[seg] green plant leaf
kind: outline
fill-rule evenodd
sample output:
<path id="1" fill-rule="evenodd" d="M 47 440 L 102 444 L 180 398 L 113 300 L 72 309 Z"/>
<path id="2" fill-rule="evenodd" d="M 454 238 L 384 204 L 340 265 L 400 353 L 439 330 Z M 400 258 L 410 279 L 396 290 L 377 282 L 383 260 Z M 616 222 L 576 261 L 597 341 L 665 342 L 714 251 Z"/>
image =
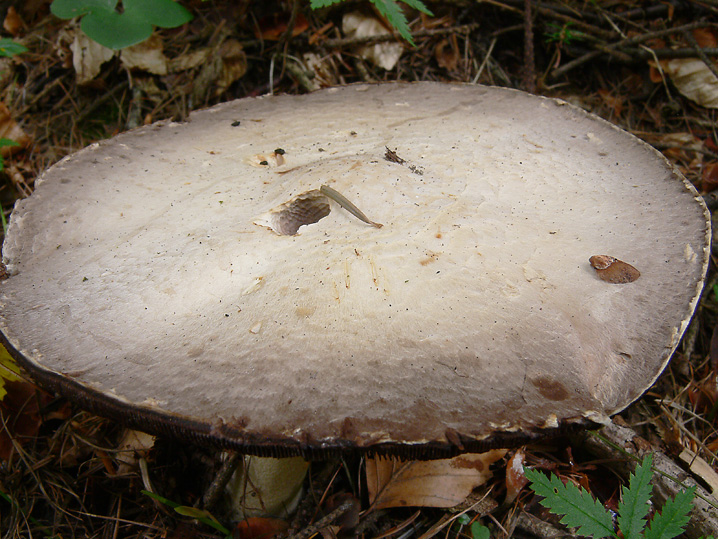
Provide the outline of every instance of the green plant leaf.
<path id="1" fill-rule="evenodd" d="M 117 50 L 131 46 L 146 40 L 151 36 L 153 29 L 152 24 L 139 18 L 134 14 L 125 12 L 121 14 L 115 11 L 106 12 L 96 11 L 83 17 L 80 27 L 87 36 L 108 48 Z"/>
<path id="2" fill-rule="evenodd" d="M 695 495 L 695 486 L 693 488 L 680 492 L 672 499 L 666 501 L 660 513 L 655 515 L 651 521 L 644 535 L 645 539 L 671 539 L 683 533 L 690 518 L 689 515 Z"/>
<path id="3" fill-rule="evenodd" d="M 403 38 L 413 46 L 415 46 L 408 24 L 408 22 L 402 10 L 395 0 L 371 0 L 372 4 L 376 7 L 380 14 L 386 18 L 389 22 L 399 33 Z"/>
<path id="4" fill-rule="evenodd" d="M 0 138 L 0 147 L 10 147 L 21 146 L 13 140 L 5 138 Z M 4 158 L 0 155 L 0 171 L 4 170 L 5 162 Z M 3 230 L 6 231 L 6 224 L 4 221 L 4 214 L 3 216 Z"/>
<path id="5" fill-rule="evenodd" d="M 401 0 L 402 2 L 415 9 L 429 16 L 433 16 L 433 14 L 426 6 L 421 0 Z"/>
<path id="6" fill-rule="evenodd" d="M 408 24 L 407 20 L 396 0 L 370 0 L 382 16 L 384 16 L 406 41 L 415 46 Z M 421 0 L 400 0 L 405 4 L 426 14 L 432 16 L 433 14 Z M 343 0 L 310 0 L 310 5 L 313 9 L 317 9 L 330 6 L 341 2 Z"/>
<path id="7" fill-rule="evenodd" d="M 62 19 L 70 19 L 100 10 L 105 12 L 114 11 L 119 0 L 53 0 L 50 9 L 51 13 Z"/>
<path id="8" fill-rule="evenodd" d="M 490 539 L 490 531 L 488 527 L 484 526 L 478 522 L 474 522 L 471 526 L 471 533 L 473 539 Z"/>
<path id="9" fill-rule="evenodd" d="M 321 8 L 330 6 L 334 4 L 338 4 L 344 0 L 310 0 L 310 5 L 312 9 L 319 9 Z"/>
<path id="10" fill-rule="evenodd" d="M 149 491 L 141 490 L 141 493 L 174 509 L 181 506 L 179 504 L 159 495 Z"/>
<path id="11" fill-rule="evenodd" d="M 144 41 L 152 35 L 153 25 L 168 28 L 179 26 L 192 19 L 190 12 L 173 0 L 124 0 L 122 14 L 116 8 L 119 0 L 54 0 L 51 6 L 52 13 L 64 19 L 82 16 L 81 29 L 91 39 L 111 49 L 122 49 Z"/>
<path id="12" fill-rule="evenodd" d="M 219 522 L 209 511 L 188 506 L 178 506 L 173 509 L 178 514 L 192 518 L 212 527 L 227 536 L 231 536 L 231 532 L 219 523 Z"/>
<path id="13" fill-rule="evenodd" d="M 0 219 L 2 226 L 3 236 L 4 238 L 7 234 L 8 225 L 2 205 L 0 205 Z M 2 400 L 2 390 L 0 387 L 0 400 Z M 4 167 L 4 162 L 0 162 L 0 167 Z M 0 380 L 0 386 L 3 384 Z"/>
<path id="14" fill-rule="evenodd" d="M 630 475 L 628 487 L 623 486 L 621 500 L 618 505 L 618 526 L 625 539 L 638 539 L 645 526 L 645 519 L 648 513 L 652 487 L 651 483 L 652 473 L 652 455 L 648 454 L 636 468 L 635 473 Z"/>
<path id="15" fill-rule="evenodd" d="M 0 344 L 0 401 L 3 400 L 7 393 L 5 386 L 5 381 L 14 382 L 22 381 L 20 374 L 20 369 L 17 365 L 12 357 L 6 349 Z"/>
<path id="16" fill-rule="evenodd" d="M 0 41 L 0 56 L 5 57 L 11 57 L 29 51 L 26 47 L 16 42 L 9 38 L 2 38 Z"/>
<path id="17" fill-rule="evenodd" d="M 549 477 L 542 473 L 534 470 L 525 469 L 525 475 L 531 482 L 531 488 L 535 493 L 545 498 L 539 503 L 555 514 L 564 515 L 559 522 L 570 527 L 577 527 L 580 535 L 592 536 L 596 538 L 615 537 L 612 519 L 607 510 L 586 491 L 578 488 L 572 483 L 565 485 L 556 475 Z"/>
<path id="18" fill-rule="evenodd" d="M 153 25 L 162 28 L 175 28 L 192 20 L 192 14 L 180 4 L 173 0 L 124 0 L 123 5 L 126 13 L 136 14 L 143 19 Z"/>
<path id="19" fill-rule="evenodd" d="M 154 493 L 142 489 L 142 494 L 146 495 L 155 500 L 174 509 L 178 514 L 196 519 L 205 524 L 210 526 L 219 531 L 227 537 L 231 537 L 231 533 L 228 529 L 221 525 L 213 515 L 207 511 L 187 506 L 184 506 Z"/>
<path id="20" fill-rule="evenodd" d="M 6 138 L 2 137 L 4 138 L 0 138 L 0 147 L 16 147 L 21 145 L 15 141 L 11 139 Z"/>

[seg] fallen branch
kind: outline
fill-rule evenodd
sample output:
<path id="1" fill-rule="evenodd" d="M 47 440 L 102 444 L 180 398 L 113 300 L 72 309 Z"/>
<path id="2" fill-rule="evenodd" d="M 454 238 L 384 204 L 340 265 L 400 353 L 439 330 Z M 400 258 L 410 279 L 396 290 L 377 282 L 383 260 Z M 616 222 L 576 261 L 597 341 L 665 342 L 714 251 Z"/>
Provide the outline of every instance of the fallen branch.
<path id="1" fill-rule="evenodd" d="M 709 22 L 695 22 L 672 28 L 651 32 L 625 39 L 619 41 L 608 45 L 600 50 L 592 51 L 567 63 L 551 72 L 550 78 L 555 79 L 607 52 L 610 50 L 614 50 L 644 43 L 647 41 L 701 28 L 718 28 L 718 24 Z"/>

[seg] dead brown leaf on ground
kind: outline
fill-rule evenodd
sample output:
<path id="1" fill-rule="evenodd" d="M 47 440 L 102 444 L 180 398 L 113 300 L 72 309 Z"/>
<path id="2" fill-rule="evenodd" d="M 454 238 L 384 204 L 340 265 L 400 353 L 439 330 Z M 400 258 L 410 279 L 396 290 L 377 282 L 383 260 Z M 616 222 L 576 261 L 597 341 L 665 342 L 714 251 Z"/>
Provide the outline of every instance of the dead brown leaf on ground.
<path id="1" fill-rule="evenodd" d="M 506 450 L 494 450 L 486 453 L 462 455 L 454 458 L 430 461 L 404 461 L 388 458 L 375 457 L 366 460 L 366 477 L 371 507 L 376 510 L 391 507 L 453 507 L 463 502 L 473 489 L 485 483 L 493 475 L 489 467 L 506 454 Z"/>

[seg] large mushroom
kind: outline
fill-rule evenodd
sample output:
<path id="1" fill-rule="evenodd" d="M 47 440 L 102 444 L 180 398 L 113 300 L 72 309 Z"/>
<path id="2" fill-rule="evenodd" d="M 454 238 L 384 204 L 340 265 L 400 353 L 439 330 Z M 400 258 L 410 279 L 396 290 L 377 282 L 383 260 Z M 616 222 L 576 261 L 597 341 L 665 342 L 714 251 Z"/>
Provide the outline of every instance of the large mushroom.
<path id="1" fill-rule="evenodd" d="M 707 211 L 693 187 L 655 150 L 607 122 L 563 102 L 505 89 L 420 82 L 335 88 L 304 96 L 242 99 L 193 114 L 189 122 L 154 124 L 91 146 L 55 164 L 37 180 L 34 194 L 16 205 L 2 254 L 10 277 L 0 284 L 0 332 L 18 360 L 41 382 L 94 411 L 146 431 L 211 442 L 255 455 L 321 457 L 347 449 L 416 458 L 434 458 L 513 445 L 573 427 L 599 424 L 638 398 L 665 368 L 697 304 L 708 262 L 709 228 Z M 588 261 L 593 257 L 629 264 L 641 276 L 618 284 L 602 279 Z"/>

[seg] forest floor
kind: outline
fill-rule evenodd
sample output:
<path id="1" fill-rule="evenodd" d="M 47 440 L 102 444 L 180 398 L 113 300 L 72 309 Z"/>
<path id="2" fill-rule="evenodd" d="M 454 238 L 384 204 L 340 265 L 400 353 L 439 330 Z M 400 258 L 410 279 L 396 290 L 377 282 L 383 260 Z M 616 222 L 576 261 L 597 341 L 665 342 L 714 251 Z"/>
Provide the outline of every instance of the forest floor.
<path id="1" fill-rule="evenodd" d="M 712 210 L 718 206 L 718 140 L 716 110 L 718 103 L 718 5 L 715 0 L 667 0 L 659 3 L 628 0 L 561 0 L 533 1 L 528 16 L 522 0 L 448 0 L 428 3 L 433 17 L 406 9 L 416 47 L 387 32 L 369 3 L 350 1 L 313 12 L 306 1 L 183 1 L 195 18 L 181 28 L 157 31 L 151 39 L 121 58 L 84 41 L 77 24 L 52 17 L 47 0 L 20 2 L 0 2 L 4 32 L 29 50 L 0 60 L 0 137 L 15 140 L 20 146 L 4 149 L 4 166 L 0 176 L 0 200 L 4 224 L 16 200 L 31 195 L 35 178 L 59 159 L 91 143 L 133 128 L 164 119 L 184 120 L 192 110 L 246 96 L 304 93 L 324 87 L 358 82 L 431 81 L 474 83 L 516 88 L 541 95 L 561 98 L 608 120 L 659 149 L 695 186 Z M 163 497 L 183 507 L 198 506 L 227 456 L 217 449 L 157 438 L 149 449 L 135 443 L 138 455 L 127 462 L 120 450 L 123 427 L 40 390 L 26 380 L 5 381 L 7 394 L 0 404 L 0 537 L 186 538 L 223 536 L 216 529 L 170 507 L 143 493 L 150 485 Z M 305 537 L 318 533 L 387 537 L 473 536 L 468 523 L 475 521 L 490 527 L 493 537 L 574 536 L 538 505 L 522 478 L 511 473 L 509 463 L 519 461 L 550 470 L 587 488 L 607 506 L 615 509 L 630 457 L 596 450 L 592 435 L 579 435 L 514 449 L 493 464 L 493 476 L 456 511 L 426 507 L 370 509 L 360 478 L 365 464 L 360 457 L 311 464 L 306 499 L 285 523 L 263 522 L 269 532 Z M 665 455 L 709 492 L 716 488 L 718 381 L 718 279 L 712 269 L 698 310 L 667 370 L 646 394 L 614 420 L 641 435 L 633 444 L 639 454 L 651 451 Z M 237 537 L 258 537 L 257 528 L 238 527 L 221 503 L 210 512 Z M 369 28 L 369 38 L 351 34 L 345 24 L 348 13 Z M 693 525 L 688 534 L 694 537 L 707 528 Z"/>

